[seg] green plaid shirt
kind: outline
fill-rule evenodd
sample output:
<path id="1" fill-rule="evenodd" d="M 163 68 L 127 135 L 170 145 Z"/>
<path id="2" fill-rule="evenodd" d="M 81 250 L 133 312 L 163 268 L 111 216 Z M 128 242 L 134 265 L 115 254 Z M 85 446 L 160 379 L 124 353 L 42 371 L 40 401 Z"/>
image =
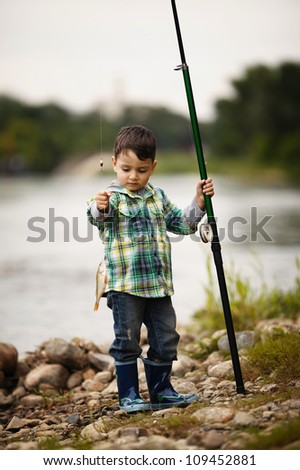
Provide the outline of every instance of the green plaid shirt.
<path id="1" fill-rule="evenodd" d="M 87 213 L 90 222 L 98 228 L 100 237 L 104 245 L 104 252 L 107 265 L 108 282 L 106 292 L 111 290 L 125 292 L 133 295 L 151 298 L 168 296 L 174 293 L 172 278 L 171 257 L 171 246 L 167 231 L 177 234 L 190 234 L 196 232 L 197 224 L 204 213 L 197 207 L 200 216 L 189 219 L 184 212 L 169 201 L 163 190 L 148 183 L 142 191 L 132 192 L 114 181 L 108 189 L 112 193 L 109 204 L 109 212 L 105 214 L 99 212 L 93 199 L 89 201 Z"/>

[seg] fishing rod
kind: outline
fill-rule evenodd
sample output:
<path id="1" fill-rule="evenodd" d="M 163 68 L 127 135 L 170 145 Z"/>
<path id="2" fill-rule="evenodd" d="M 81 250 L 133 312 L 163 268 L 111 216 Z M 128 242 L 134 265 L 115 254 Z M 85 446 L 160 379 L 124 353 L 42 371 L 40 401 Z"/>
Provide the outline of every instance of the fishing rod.
<path id="1" fill-rule="evenodd" d="M 237 393 L 241 394 L 245 394 L 245 390 L 241 370 L 234 328 L 225 277 L 221 252 L 221 246 L 218 233 L 217 225 L 210 196 L 204 195 L 207 218 L 207 223 L 200 228 L 200 233 L 202 240 L 206 242 L 211 241 L 211 248 L 216 269 L 220 292 L 231 355 L 236 384 Z M 174 69 L 177 70 L 182 70 L 189 110 L 191 123 L 194 139 L 200 175 L 203 180 L 207 180 L 207 174 L 202 144 L 193 93 L 189 70 L 186 60 L 175 0 L 171 0 L 174 19 L 180 54 L 182 63 Z"/>

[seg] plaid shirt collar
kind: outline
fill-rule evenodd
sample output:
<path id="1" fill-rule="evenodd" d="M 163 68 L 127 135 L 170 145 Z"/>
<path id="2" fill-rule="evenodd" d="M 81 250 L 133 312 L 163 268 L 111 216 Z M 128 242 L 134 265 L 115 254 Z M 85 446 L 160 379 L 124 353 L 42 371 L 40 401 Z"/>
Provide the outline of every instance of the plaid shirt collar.
<path id="1" fill-rule="evenodd" d="M 127 195 L 131 198 L 133 199 L 138 198 L 143 199 L 147 199 L 147 198 L 155 195 L 155 191 L 152 185 L 149 183 L 143 188 L 137 191 L 131 191 L 122 186 L 117 180 L 113 180 L 108 189 L 113 192 L 116 192 Z"/>

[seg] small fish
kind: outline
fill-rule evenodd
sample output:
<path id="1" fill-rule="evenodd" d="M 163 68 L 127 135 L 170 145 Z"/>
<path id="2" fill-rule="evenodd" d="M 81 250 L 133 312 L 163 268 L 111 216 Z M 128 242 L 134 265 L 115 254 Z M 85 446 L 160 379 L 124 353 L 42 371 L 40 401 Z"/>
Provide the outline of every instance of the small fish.
<path id="1" fill-rule="evenodd" d="M 97 311 L 99 307 L 100 300 L 104 293 L 107 282 L 107 280 L 106 261 L 102 260 L 98 267 L 96 275 L 96 299 L 94 307 L 94 311 Z"/>

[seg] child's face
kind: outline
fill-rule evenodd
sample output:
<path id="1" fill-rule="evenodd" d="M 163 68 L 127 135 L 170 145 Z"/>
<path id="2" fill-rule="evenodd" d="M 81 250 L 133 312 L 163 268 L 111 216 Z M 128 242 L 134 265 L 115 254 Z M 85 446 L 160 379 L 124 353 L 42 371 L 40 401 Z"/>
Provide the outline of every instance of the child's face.
<path id="1" fill-rule="evenodd" d="M 117 175 L 117 179 L 120 184 L 127 189 L 132 191 L 136 191 L 142 188 L 146 185 L 156 166 L 157 161 L 151 162 L 153 161 L 149 158 L 145 160 L 140 160 L 133 151 L 127 149 L 126 153 L 122 152 L 117 159 L 113 156 L 112 161 L 114 170 Z"/>

